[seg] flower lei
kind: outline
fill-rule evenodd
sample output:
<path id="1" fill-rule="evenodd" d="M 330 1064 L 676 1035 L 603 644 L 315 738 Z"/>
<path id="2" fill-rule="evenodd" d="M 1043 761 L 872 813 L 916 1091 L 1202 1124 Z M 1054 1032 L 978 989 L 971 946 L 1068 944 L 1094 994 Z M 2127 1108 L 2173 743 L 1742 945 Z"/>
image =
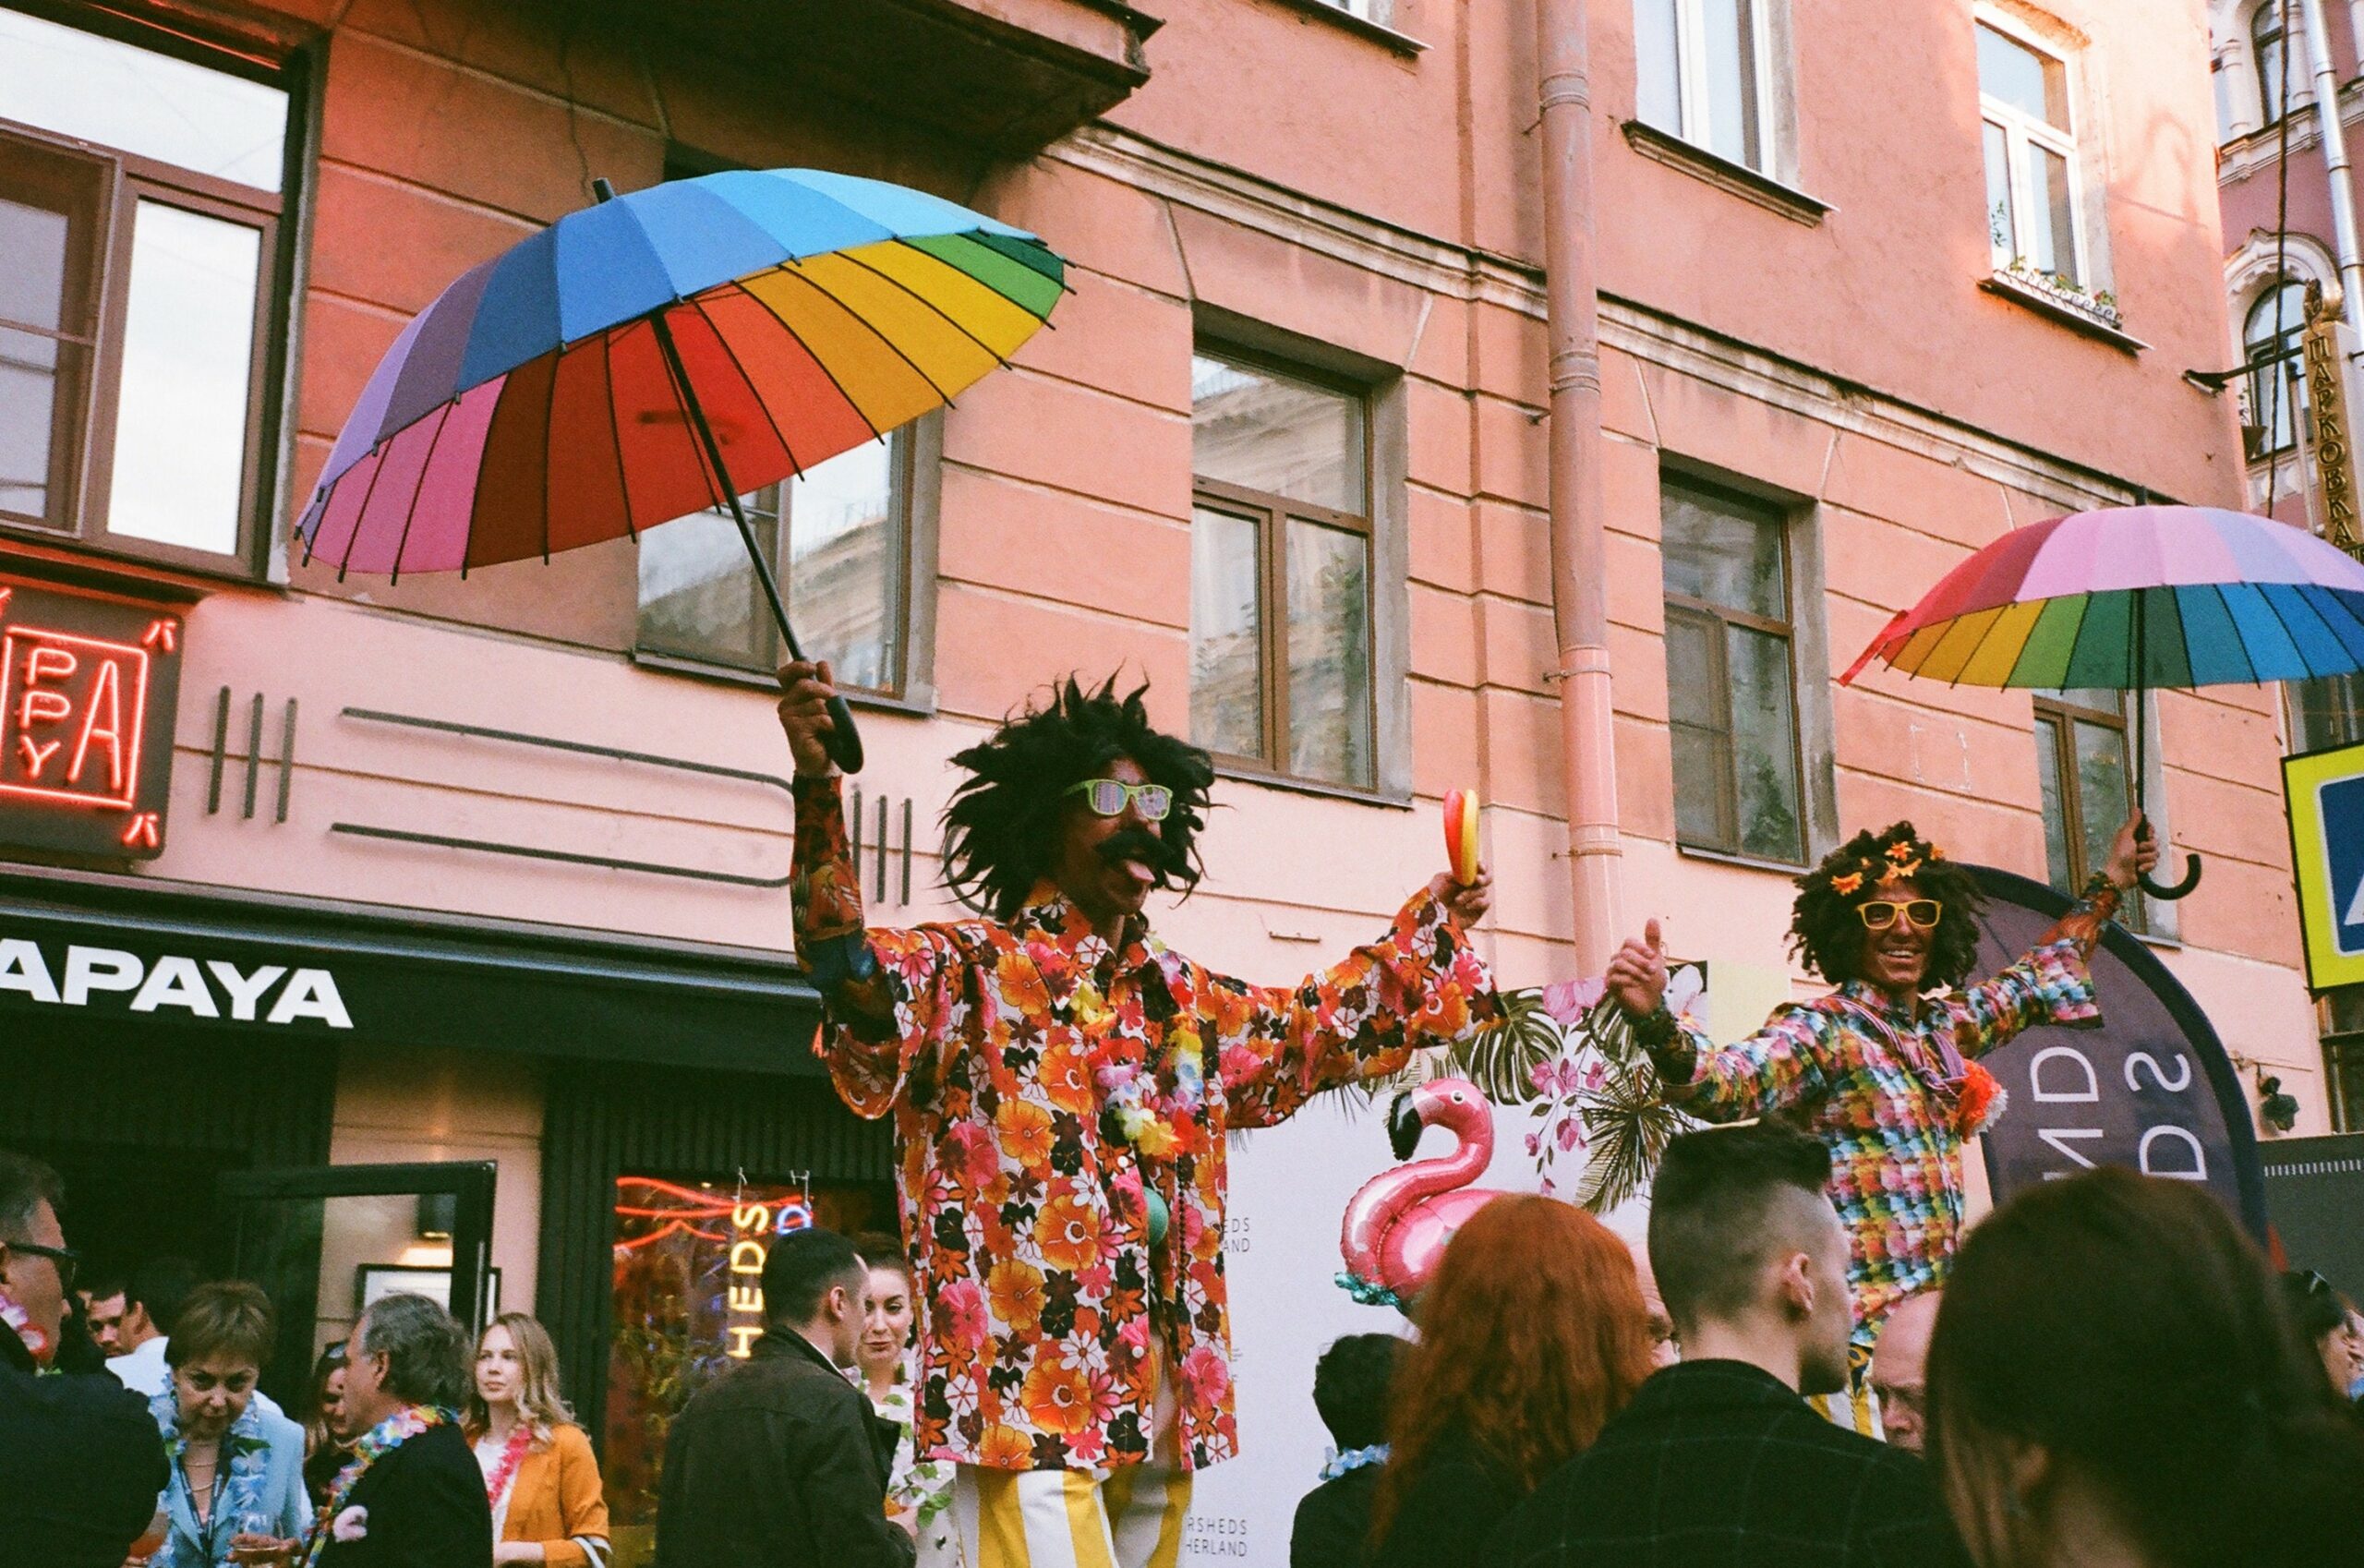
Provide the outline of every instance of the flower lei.
<path id="1" fill-rule="evenodd" d="M 533 1441 L 533 1432 L 529 1424 L 520 1421 L 507 1440 L 492 1472 L 488 1476 L 486 1485 L 488 1503 L 497 1507 L 511 1485 Z"/>
<path id="2" fill-rule="evenodd" d="M 410 1405 L 386 1417 L 355 1441 L 352 1459 L 336 1474 L 327 1500 L 318 1514 L 303 1568 L 315 1568 L 331 1539 L 332 1522 L 343 1513 L 355 1488 L 371 1465 L 380 1458 L 433 1427 L 452 1422 L 452 1414 L 436 1406 Z"/>
<path id="3" fill-rule="evenodd" d="M 225 1519 L 234 1523 L 248 1513 L 261 1511 L 270 1445 L 260 1431 L 259 1412 L 251 1403 L 221 1438 L 220 1453 L 227 1462 L 207 1516 L 205 1550 L 210 1560 L 211 1538 Z M 158 1424 L 166 1458 L 174 1474 L 180 1475 L 188 1440 L 179 1429 L 178 1400 L 169 1387 L 150 1400 L 150 1413 Z M 178 1538 L 168 1533 L 164 1545 L 149 1560 L 152 1568 L 170 1568 L 183 1562 Z"/>
<path id="4" fill-rule="evenodd" d="M 1390 1444 L 1381 1443 L 1342 1453 L 1333 1447 L 1325 1449 L 1325 1460 L 1321 1471 L 1321 1478 L 1325 1481 L 1335 1479 L 1361 1467 L 1386 1463 L 1390 1456 Z"/>
<path id="5" fill-rule="evenodd" d="M 1119 1135 L 1143 1154 L 1156 1159 L 1169 1156 L 1179 1144 L 1176 1125 L 1200 1114 L 1205 1101 L 1203 1043 L 1196 1031 L 1187 1026 L 1172 1029 L 1167 1035 L 1166 1067 L 1174 1080 L 1173 1092 L 1160 1104 L 1153 1073 L 1146 1060 L 1104 1061 L 1093 1074 L 1104 1097 L 1104 1115 Z M 1087 985 L 1079 988 L 1074 998 L 1077 1020 L 1088 1027 L 1105 1016 L 1106 1008 L 1096 991 Z"/>

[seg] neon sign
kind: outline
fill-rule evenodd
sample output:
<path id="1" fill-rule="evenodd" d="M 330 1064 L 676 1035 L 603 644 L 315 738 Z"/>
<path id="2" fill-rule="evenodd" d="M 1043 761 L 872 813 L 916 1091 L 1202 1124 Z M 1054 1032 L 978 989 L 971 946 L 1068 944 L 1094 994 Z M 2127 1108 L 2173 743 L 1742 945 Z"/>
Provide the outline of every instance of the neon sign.
<path id="1" fill-rule="evenodd" d="M 0 577 L 0 843 L 115 859 L 151 859 L 163 851 L 183 623 L 178 615 L 136 601 Z"/>

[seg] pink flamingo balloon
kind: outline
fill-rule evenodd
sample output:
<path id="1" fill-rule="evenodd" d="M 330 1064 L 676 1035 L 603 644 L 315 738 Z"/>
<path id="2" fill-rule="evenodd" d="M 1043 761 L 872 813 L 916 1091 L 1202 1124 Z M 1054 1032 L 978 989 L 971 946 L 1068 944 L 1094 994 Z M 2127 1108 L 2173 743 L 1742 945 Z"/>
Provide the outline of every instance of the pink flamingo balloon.
<path id="1" fill-rule="evenodd" d="M 1355 1194 L 1345 1210 L 1341 1246 L 1346 1268 L 1337 1281 L 1361 1302 L 1409 1308 L 1434 1272 L 1448 1242 L 1477 1211 L 1502 1193 L 1470 1187 L 1490 1163 L 1494 1135 L 1491 1104 L 1475 1085 L 1460 1078 L 1428 1081 L 1395 1096 L 1388 1116 L 1391 1144 L 1398 1161 L 1409 1160 L 1425 1126 L 1441 1126 L 1454 1132 L 1459 1142 L 1449 1154 L 1402 1164 L 1373 1178 Z"/>

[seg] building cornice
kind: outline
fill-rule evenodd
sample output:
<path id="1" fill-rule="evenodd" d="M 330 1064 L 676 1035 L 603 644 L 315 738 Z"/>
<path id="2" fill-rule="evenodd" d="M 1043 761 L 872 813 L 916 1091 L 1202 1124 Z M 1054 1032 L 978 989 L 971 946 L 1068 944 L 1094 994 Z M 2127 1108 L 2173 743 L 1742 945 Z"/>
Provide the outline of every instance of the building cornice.
<path id="1" fill-rule="evenodd" d="M 2278 124 L 2261 127 L 2220 146 L 2217 152 L 2219 188 L 2246 181 L 2272 169 L 2281 152 L 2281 135 Z M 2320 145 L 2320 123 L 2311 95 L 2302 102 L 2293 102 L 2290 111 L 2289 151 L 2294 156 Z M 2343 84 L 2339 90 L 2341 120 L 2344 127 L 2364 126 L 2364 78 Z"/>
<path id="2" fill-rule="evenodd" d="M 2065 460 L 1853 380 L 1837 377 L 1635 301 L 1603 295 L 1599 305 L 1601 342 L 1622 353 L 1839 428 L 1885 442 L 2068 509 L 2127 503 L 2144 492 L 2134 481 Z M 1491 304 L 1539 320 L 1545 316 L 1542 270 L 1523 260 L 1447 241 L 1304 194 L 1264 178 L 1101 122 L 1081 127 L 1046 151 L 1043 156 L 1369 271 L 1462 301 Z"/>

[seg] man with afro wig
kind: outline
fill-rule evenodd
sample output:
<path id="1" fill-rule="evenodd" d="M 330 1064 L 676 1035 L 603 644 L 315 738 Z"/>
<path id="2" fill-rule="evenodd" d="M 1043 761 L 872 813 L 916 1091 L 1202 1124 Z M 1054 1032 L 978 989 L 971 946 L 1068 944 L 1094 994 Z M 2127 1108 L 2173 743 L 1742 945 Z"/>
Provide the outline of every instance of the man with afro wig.
<path id="1" fill-rule="evenodd" d="M 2087 961 L 2125 892 L 2157 862 L 2158 847 L 2134 816 L 2118 830 L 2105 870 L 2093 876 L 2079 902 L 2026 954 L 1991 978 L 1972 985 L 1981 899 L 1972 876 L 1901 820 L 1880 833 L 1860 832 L 1800 879 L 1790 934 L 1794 953 L 1836 989 L 1815 1000 L 1781 1006 L 1757 1034 L 1723 1049 L 1664 1007 L 1667 970 L 1658 922 L 1621 948 L 1608 970 L 1608 987 L 1649 1054 L 1670 1104 L 1710 1123 L 1780 1115 L 1824 1140 L 1834 1156 L 1829 1195 L 1849 1232 L 1855 1381 L 1860 1387 L 1880 1321 L 1899 1300 L 1941 1285 L 1964 1224 L 1963 1144 L 1991 1116 L 1997 1090 L 1977 1059 L 2035 1024 L 2098 1027 L 2102 1016 Z"/>
<path id="2" fill-rule="evenodd" d="M 1407 901 L 1381 936 L 1291 987 L 1260 987 L 1213 973 L 1160 943 L 1145 912 L 1153 891 L 1190 891 L 1202 874 L 1195 846 L 1215 775 L 1207 754 L 1152 725 L 1143 695 L 1073 681 L 951 760 L 967 773 L 946 812 L 945 880 L 979 915 L 906 930 L 866 928 L 837 777 L 826 754 L 828 667 L 795 662 L 781 669 L 780 718 L 794 756 L 797 816 L 791 889 L 798 952 L 826 1004 L 816 1048 L 841 1098 L 862 1116 L 895 1116 L 902 1237 L 916 1272 L 920 1366 L 912 1405 L 916 1452 L 957 1462 L 952 1514 L 968 1560 L 1036 1568 L 1108 1562 L 1126 1568 L 1175 1562 L 1193 1472 L 1237 1452 L 1224 1263 L 1227 1131 L 1279 1123 L 1323 1090 L 1400 1070 L 1417 1047 L 1450 1044 L 1494 1017 L 1493 981 L 1465 933 L 1488 909 L 1490 884 L 1437 877 Z"/>

